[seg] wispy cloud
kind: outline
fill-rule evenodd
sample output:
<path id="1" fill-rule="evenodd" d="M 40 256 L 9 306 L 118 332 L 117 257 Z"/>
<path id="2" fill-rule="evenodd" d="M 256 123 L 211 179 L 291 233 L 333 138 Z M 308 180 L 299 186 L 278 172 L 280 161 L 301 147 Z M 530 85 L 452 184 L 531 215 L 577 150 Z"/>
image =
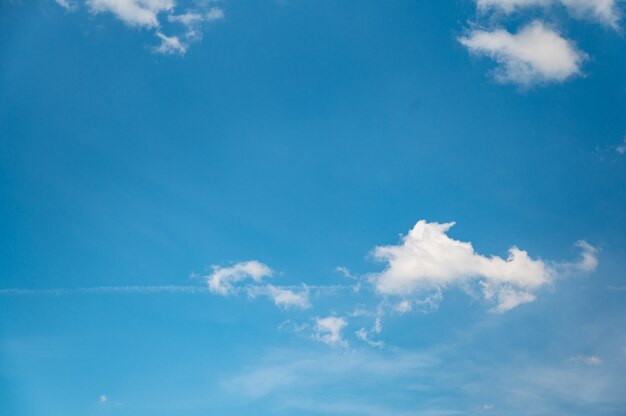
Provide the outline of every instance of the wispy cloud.
<path id="1" fill-rule="evenodd" d="M 485 11 L 492 9 L 498 9 L 508 14 L 530 8 L 535 8 L 540 7 L 544 8 L 558 6 L 565 7 L 572 16 L 576 18 L 594 20 L 612 27 L 617 27 L 620 16 L 616 0 L 476 0 L 477 5 L 480 10 Z"/>
<path id="2" fill-rule="evenodd" d="M 223 8 L 213 5 L 213 1 L 197 2 L 187 1 L 177 2 L 173 0 L 85 0 L 84 5 L 92 15 L 110 15 L 132 28 L 152 31 L 159 41 L 159 45 L 150 49 L 156 53 L 170 55 L 184 55 L 191 44 L 201 39 L 204 25 L 226 19 Z M 80 2 L 70 0 L 55 0 L 60 6 L 69 11 L 77 10 Z"/>
<path id="3" fill-rule="evenodd" d="M 147 294 L 170 293 L 192 294 L 209 293 L 208 289 L 204 287 L 194 286 L 187 286 L 165 285 L 163 286 L 107 286 L 74 288 L 61 288 L 39 289 L 10 288 L 0 289 L 0 296 L 26 296 L 33 295 L 37 296 L 48 295 L 56 296 L 63 295 L 88 294 Z"/>
<path id="4" fill-rule="evenodd" d="M 567 360 L 569 362 L 582 364 L 594 366 L 603 364 L 603 360 L 600 357 L 591 355 L 593 356 L 576 355 L 576 356 L 569 357 Z"/>

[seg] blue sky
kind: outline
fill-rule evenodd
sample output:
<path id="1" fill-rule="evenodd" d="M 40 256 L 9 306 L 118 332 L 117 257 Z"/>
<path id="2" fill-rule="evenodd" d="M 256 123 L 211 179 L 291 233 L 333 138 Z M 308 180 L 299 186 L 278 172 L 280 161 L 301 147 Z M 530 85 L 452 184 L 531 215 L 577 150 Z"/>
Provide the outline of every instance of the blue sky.
<path id="1" fill-rule="evenodd" d="M 550 0 L 366 1 L 0 0 L 0 413 L 10 415 L 374 415 L 623 415 L 626 411 L 626 70 L 624 3 L 617 0 Z"/>

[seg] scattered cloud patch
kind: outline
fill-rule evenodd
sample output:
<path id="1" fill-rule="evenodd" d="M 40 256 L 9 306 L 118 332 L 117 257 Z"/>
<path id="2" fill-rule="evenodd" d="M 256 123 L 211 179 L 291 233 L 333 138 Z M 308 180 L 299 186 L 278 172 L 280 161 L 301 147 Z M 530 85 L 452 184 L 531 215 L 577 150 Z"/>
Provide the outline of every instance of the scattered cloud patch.
<path id="1" fill-rule="evenodd" d="M 68 11 L 73 11 L 76 6 L 74 2 L 69 0 L 55 0 L 56 3 Z"/>
<path id="2" fill-rule="evenodd" d="M 616 0 L 476 0 L 477 6 L 479 10 L 485 12 L 491 10 L 496 9 L 508 14 L 532 7 L 541 7 L 545 8 L 549 7 L 560 6 L 565 7 L 572 16 L 579 19 L 585 19 L 597 21 L 617 29 L 620 16 Z"/>
<path id="3" fill-rule="evenodd" d="M 92 15 L 109 14 L 121 21 L 129 27 L 153 31 L 160 43 L 150 49 L 155 53 L 170 55 L 184 55 L 192 43 L 201 40 L 205 23 L 218 21 L 225 19 L 225 12 L 221 7 L 211 6 L 214 1 L 185 1 L 179 2 L 172 0 L 85 0 L 84 5 Z M 77 8 L 79 3 L 71 0 L 54 0 L 62 7 L 69 11 L 73 11 Z"/>
<path id="4" fill-rule="evenodd" d="M 206 20 L 209 21 L 213 21 L 222 20 L 225 18 L 225 14 L 223 10 L 221 8 L 217 7 L 212 7 L 206 14 Z"/>
<path id="5" fill-rule="evenodd" d="M 569 357 L 567 361 L 569 362 L 587 365 L 590 366 L 594 366 L 603 364 L 603 361 L 600 357 L 596 356 L 591 356 L 575 355 L 577 356 Z"/>
<path id="6" fill-rule="evenodd" d="M 177 36 L 167 36 L 157 31 L 156 36 L 161 40 L 161 44 L 154 49 L 156 53 L 167 54 L 177 54 L 184 55 L 187 50 L 187 48 L 180 40 Z"/>
<path id="7" fill-rule="evenodd" d="M 347 322 L 344 318 L 332 316 L 315 319 L 314 334 L 314 339 L 318 340 L 331 346 L 347 347 L 348 345 L 347 341 L 342 336 L 342 331 L 347 326 Z"/>
<path id="8" fill-rule="evenodd" d="M 108 397 L 105 395 L 103 394 L 99 396 L 99 402 L 102 403 L 107 403 L 108 401 Z"/>
<path id="9" fill-rule="evenodd" d="M 271 276 L 273 272 L 268 266 L 255 260 L 237 263 L 230 267 L 225 267 L 213 266 L 213 273 L 207 277 L 208 289 L 213 293 L 225 296 L 235 293 L 235 284 L 245 280 L 251 280 L 257 283 L 262 282 L 263 278 Z"/>
<path id="10" fill-rule="evenodd" d="M 516 33 L 510 33 L 503 29 L 498 29 L 489 31 L 481 30 L 471 30 L 466 36 L 459 38 L 459 42 L 475 55 L 488 56 L 497 62 L 498 66 L 493 73 L 496 81 L 503 83 L 513 83 L 524 87 L 528 87 L 539 84 L 554 83 L 559 83 L 581 74 L 581 65 L 587 59 L 587 55 L 578 49 L 574 43 L 564 38 L 554 30 L 549 28 L 540 21 L 534 21 L 524 27 Z"/>
<path id="11" fill-rule="evenodd" d="M 95 14 L 106 13 L 110 13 L 120 20 L 130 26 L 149 28 L 156 28 L 160 26 L 158 15 L 164 12 L 171 12 L 174 8 L 174 0 L 87 0 L 86 4 L 91 12 Z"/>
<path id="12" fill-rule="evenodd" d="M 626 137 L 624 137 L 623 141 L 620 145 L 616 146 L 615 150 L 620 154 L 622 155 L 626 153 Z"/>
<path id="13" fill-rule="evenodd" d="M 382 295 L 400 296 L 405 298 L 425 291 L 442 290 L 449 286 L 467 284 L 474 280 L 478 282 L 485 299 L 497 303 L 493 311 L 504 312 L 523 304 L 534 301 L 536 291 L 552 282 L 556 276 L 558 267 L 550 265 L 539 259 L 532 259 L 527 252 L 516 247 L 510 248 L 506 259 L 496 256 L 487 257 L 476 253 L 471 243 L 454 240 L 446 234 L 455 223 L 431 223 L 421 220 L 409 232 L 398 245 L 382 246 L 375 248 L 373 255 L 376 259 L 387 263 L 386 270 L 374 276 L 375 289 Z M 594 248 L 587 244 L 578 243 L 583 250 L 583 258 L 580 263 L 567 263 L 568 268 L 589 271 L 597 266 Z M 395 308 L 398 312 L 410 310 L 409 303 L 401 303 Z M 431 299 L 431 303 L 438 299 Z"/>
<path id="14" fill-rule="evenodd" d="M 367 330 L 367 329 L 363 327 L 356 331 L 355 332 L 356 337 L 362 341 L 373 347 L 381 348 L 384 347 L 384 341 L 380 340 L 373 340 L 372 337 L 374 335 L 379 335 L 382 331 L 382 325 L 380 317 L 377 317 L 374 324 L 371 329 Z"/>

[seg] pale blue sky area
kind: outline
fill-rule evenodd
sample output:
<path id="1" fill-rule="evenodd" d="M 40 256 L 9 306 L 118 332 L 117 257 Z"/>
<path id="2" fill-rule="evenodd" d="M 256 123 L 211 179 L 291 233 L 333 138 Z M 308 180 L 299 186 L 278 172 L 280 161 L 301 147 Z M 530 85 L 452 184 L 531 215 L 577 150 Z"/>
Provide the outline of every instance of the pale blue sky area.
<path id="1" fill-rule="evenodd" d="M 352 416 L 534 415 L 609 416 L 626 414 L 626 56 L 624 3 L 618 0 L 287 1 L 269 0 L 0 0 L 0 414 L 15 416 L 327 415 Z"/>

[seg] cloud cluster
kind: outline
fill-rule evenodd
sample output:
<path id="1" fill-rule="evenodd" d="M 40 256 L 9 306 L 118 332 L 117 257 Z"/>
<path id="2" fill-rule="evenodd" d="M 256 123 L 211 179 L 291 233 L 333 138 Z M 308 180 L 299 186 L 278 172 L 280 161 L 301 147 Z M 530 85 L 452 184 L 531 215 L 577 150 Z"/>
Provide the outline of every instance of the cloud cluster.
<path id="1" fill-rule="evenodd" d="M 305 286 L 298 292 L 288 288 L 283 288 L 264 283 L 264 278 L 273 276 L 273 271 L 266 265 L 255 260 L 250 261 L 240 262 L 228 267 L 213 266 L 213 272 L 209 275 L 205 277 L 210 291 L 215 294 L 225 296 L 233 295 L 238 293 L 242 290 L 251 298 L 262 296 L 269 297 L 278 306 L 285 309 L 295 308 L 300 309 L 306 309 L 310 307 L 308 288 Z M 252 284 L 241 284 L 251 282 Z"/>
<path id="2" fill-rule="evenodd" d="M 182 6 L 173 0 L 85 0 L 85 6 L 91 14 L 110 14 L 127 25 L 131 27 L 153 31 L 156 37 L 160 40 L 160 44 L 152 49 L 155 53 L 168 54 L 177 54 L 182 55 L 186 53 L 190 44 L 202 38 L 202 28 L 204 24 L 224 19 L 225 14 L 222 8 L 210 5 L 215 1 L 209 0 L 202 2 L 183 2 Z M 78 2 L 67 0 L 54 0 L 61 6 L 69 11 L 77 10 Z M 177 33 L 166 35 L 164 31 L 164 22 L 172 26 L 168 29 Z"/>
<path id="3" fill-rule="evenodd" d="M 535 300 L 537 290 L 552 283 L 560 268 L 558 264 L 550 265 L 539 259 L 532 259 L 526 251 L 513 247 L 509 248 L 507 259 L 496 256 L 487 257 L 476 253 L 471 243 L 454 240 L 446 234 L 455 223 L 429 223 L 421 219 L 397 245 L 375 247 L 374 258 L 387 263 L 386 269 L 374 277 L 376 289 L 380 294 L 402 297 L 410 297 L 416 294 L 434 290 L 441 290 L 451 286 L 461 286 L 477 282 L 485 299 L 497 303 L 493 311 L 504 312 L 522 304 Z M 583 250 L 583 259 L 578 263 L 567 263 L 567 268 L 584 271 L 592 271 L 597 266 L 596 249 L 581 241 L 578 246 Z M 400 312 L 406 312 L 410 304 L 401 303 L 397 306 Z"/>
<path id="4" fill-rule="evenodd" d="M 511 32 L 499 26 L 506 16 L 533 8 L 544 10 L 556 7 L 565 8 L 571 17 L 594 21 L 617 30 L 619 26 L 620 13 L 615 0 L 475 0 L 480 16 L 489 15 L 487 29 L 474 28 L 458 39 L 472 54 L 489 57 L 498 64 L 493 73 L 496 82 L 515 84 L 525 88 L 552 83 L 561 83 L 574 77 L 582 75 L 582 64 L 588 59 L 588 55 L 579 49 L 573 41 L 565 38 L 551 25 L 546 23 L 544 18 L 536 19 L 523 25 L 516 32 Z"/>

